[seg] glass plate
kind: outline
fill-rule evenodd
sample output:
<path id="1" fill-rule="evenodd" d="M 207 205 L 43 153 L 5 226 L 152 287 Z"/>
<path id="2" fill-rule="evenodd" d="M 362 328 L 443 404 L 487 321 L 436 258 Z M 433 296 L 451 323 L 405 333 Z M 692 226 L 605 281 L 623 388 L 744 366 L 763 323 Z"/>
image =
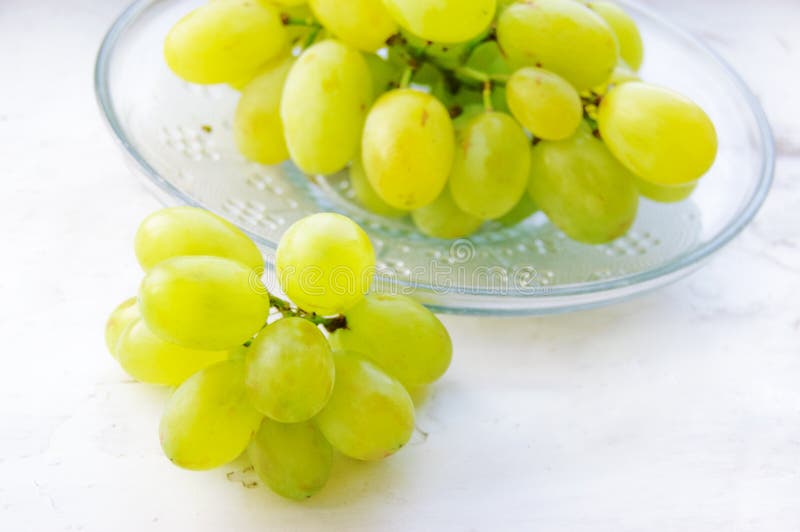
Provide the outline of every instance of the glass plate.
<path id="1" fill-rule="evenodd" d="M 693 98 L 711 115 L 719 135 L 719 159 L 689 201 L 667 206 L 642 199 L 638 219 L 629 234 L 608 245 L 586 246 L 569 240 L 539 213 L 512 229 L 489 223 L 471 238 L 451 241 L 423 237 L 406 221 L 392 221 L 368 213 L 355 204 L 345 175 L 307 177 L 290 164 L 268 167 L 248 162 L 238 153 L 232 141 L 231 123 L 238 92 L 225 86 L 196 86 L 178 80 L 167 68 L 162 57 L 162 40 L 173 23 L 202 2 L 190 0 L 139 0 L 126 9 L 111 27 L 100 49 L 95 72 L 96 95 L 109 125 L 138 170 L 166 203 L 199 205 L 220 214 L 247 231 L 263 249 L 271 266 L 277 241 L 292 222 L 315 211 L 337 211 L 352 217 L 369 233 L 378 255 L 378 289 L 409 293 L 438 312 L 492 314 L 537 314 L 572 310 L 610 303 L 665 285 L 694 270 L 742 230 L 764 202 L 772 180 L 774 160 L 772 135 L 761 107 L 739 76 L 718 56 L 698 40 L 635 3 L 621 2 L 641 26 L 647 58 L 641 72 L 645 80 L 671 87 Z"/>

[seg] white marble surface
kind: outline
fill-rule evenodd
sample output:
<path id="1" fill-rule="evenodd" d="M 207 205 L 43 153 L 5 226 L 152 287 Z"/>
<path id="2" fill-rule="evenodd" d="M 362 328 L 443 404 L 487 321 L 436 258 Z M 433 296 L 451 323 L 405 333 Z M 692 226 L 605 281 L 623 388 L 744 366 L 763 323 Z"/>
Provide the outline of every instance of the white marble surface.
<path id="1" fill-rule="evenodd" d="M 0 223 L 2 238 L 0 289 L 0 531 L 9 531 L 433 530 L 696 531 L 800 531 L 800 184 L 800 75 L 800 4 L 795 0 L 648 1 L 708 40 L 742 72 L 764 102 L 775 128 L 780 154 L 774 191 L 754 224 L 704 269 L 673 286 L 629 303 L 578 314 L 529 319 L 444 318 L 454 337 L 457 357 L 449 374 L 437 385 L 419 415 L 419 425 L 430 434 L 380 465 L 339 462 L 326 492 L 302 505 L 287 502 L 263 489 L 245 489 L 231 467 L 205 473 L 190 473 L 171 466 L 160 453 L 156 429 L 164 391 L 132 383 L 105 353 L 102 336 L 103 319 L 115 304 L 134 292 L 140 275 L 131 252 L 131 237 L 139 219 L 158 206 L 127 169 L 96 111 L 91 84 L 92 60 L 103 32 L 125 0 L 0 1 Z"/>

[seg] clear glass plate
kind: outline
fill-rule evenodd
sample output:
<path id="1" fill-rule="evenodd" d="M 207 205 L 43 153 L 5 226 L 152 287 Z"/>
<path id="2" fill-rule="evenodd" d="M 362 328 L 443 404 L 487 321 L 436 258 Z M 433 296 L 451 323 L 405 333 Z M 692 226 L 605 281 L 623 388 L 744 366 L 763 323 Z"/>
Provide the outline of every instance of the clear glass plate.
<path id="1" fill-rule="evenodd" d="M 290 164 L 268 167 L 245 161 L 232 142 L 231 121 L 238 93 L 225 86 L 201 87 L 184 83 L 169 72 L 162 58 L 162 41 L 172 23 L 202 2 L 194 0 L 139 0 L 122 13 L 106 36 L 98 56 L 95 81 L 98 100 L 111 129 L 135 165 L 166 203 L 198 204 L 220 214 L 246 230 L 264 250 L 270 264 L 278 239 L 292 222 L 313 212 L 339 210 L 361 224 L 373 240 L 379 263 L 378 289 L 410 293 L 435 311 L 492 314 L 534 314 L 573 310 L 618 301 L 664 285 L 694 270 L 744 228 L 764 201 L 772 180 L 774 156 L 770 129 L 761 107 L 737 74 L 707 46 L 637 4 L 622 2 L 641 26 L 647 57 L 641 73 L 646 80 L 674 88 L 693 98 L 710 114 L 718 130 L 720 147 L 718 160 L 690 200 L 676 205 L 664 205 L 642 200 L 637 221 L 628 235 L 608 245 L 588 246 L 570 241 L 539 213 L 512 229 L 490 224 L 469 239 L 449 241 L 421 237 L 407 221 L 390 221 L 361 210 L 354 202 L 345 176 L 307 177 Z"/>

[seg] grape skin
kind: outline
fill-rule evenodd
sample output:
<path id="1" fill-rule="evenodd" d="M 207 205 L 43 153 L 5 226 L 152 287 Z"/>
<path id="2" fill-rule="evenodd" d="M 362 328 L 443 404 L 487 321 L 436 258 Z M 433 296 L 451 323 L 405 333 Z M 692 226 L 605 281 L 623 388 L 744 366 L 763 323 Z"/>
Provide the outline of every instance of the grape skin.
<path id="1" fill-rule="evenodd" d="M 642 196 L 654 201 L 662 203 L 674 203 L 682 201 L 691 196 L 699 182 L 692 182 L 680 185 L 659 185 L 637 178 L 634 179 L 637 188 Z"/>
<path id="2" fill-rule="evenodd" d="M 496 5 L 496 0 L 443 0 L 435 2 L 428 0 L 383 0 L 389 11 L 401 26 L 422 39 L 444 43 L 456 43 L 466 41 L 476 36 L 486 29 L 494 17 Z"/>
<path id="3" fill-rule="evenodd" d="M 349 350 L 361 354 L 407 386 L 415 386 L 432 383 L 443 375 L 449 367 L 452 356 L 452 342 L 446 329 L 434 314 L 416 301 L 406 296 L 374 293 L 368 295 L 357 305 L 345 314 L 348 326 L 332 333 L 331 344 L 334 349 Z"/>
<path id="4" fill-rule="evenodd" d="M 344 168 L 357 152 L 365 117 L 372 98 L 372 80 L 366 63 L 359 52 L 341 42 L 331 39 L 317 43 L 303 52 L 292 67 L 285 82 L 280 108 L 287 146 L 293 161 L 300 169 L 309 174 L 332 174 Z"/>
<path id="5" fill-rule="evenodd" d="M 351 164 L 349 170 L 350 183 L 357 199 L 362 206 L 371 212 L 387 217 L 396 218 L 406 215 L 408 211 L 397 209 L 389 205 L 380 198 L 373 188 L 368 179 L 360 157 L 357 157 Z"/>
<path id="6" fill-rule="evenodd" d="M 314 424 L 310 422 L 291 424 L 284 424 L 265 418 L 250 444 L 248 450 L 248 455 L 255 472 L 274 492 L 284 497 L 295 500 L 303 500 L 317 493 L 327 482 L 332 468 L 333 458 L 333 449 Z"/>
<path id="7" fill-rule="evenodd" d="M 642 39 L 636 24 L 630 16 L 620 7 L 612 2 L 604 1 L 594 1 L 587 4 L 591 9 L 599 14 L 613 30 L 619 44 L 621 57 L 629 67 L 637 72 L 641 66 L 644 56 Z"/>
<path id="8" fill-rule="evenodd" d="M 346 3 L 339 0 L 309 0 L 310 7 L 317 19 L 332 33 L 341 40 L 349 45 L 366 52 L 373 52 L 382 47 L 390 36 L 397 32 L 398 26 L 384 6 L 382 0 L 350 0 Z"/>
<path id="9" fill-rule="evenodd" d="M 255 270 L 263 270 L 264 262 L 262 253 L 249 237 L 228 221 L 204 209 L 186 206 L 162 209 L 148 216 L 140 225 L 134 238 L 134 246 L 137 259 L 144 270 L 148 271 L 164 260 L 181 256 L 213 256 L 231 259 Z"/>
<path id="10" fill-rule="evenodd" d="M 529 194 L 524 194 L 516 206 L 507 214 L 496 220 L 504 226 L 509 227 L 517 225 L 527 219 L 539 210 L 539 209 Z"/>
<path id="11" fill-rule="evenodd" d="M 136 296 L 132 297 L 118 305 L 111 313 L 107 321 L 105 329 L 105 338 L 106 346 L 109 352 L 115 359 L 117 358 L 116 347 L 119 339 L 123 332 L 134 322 L 141 317 Z"/>
<path id="12" fill-rule="evenodd" d="M 167 64 L 175 74 L 187 81 L 202 84 L 237 82 L 256 72 L 259 66 L 278 56 L 286 47 L 288 39 L 277 10 L 274 6 L 260 5 L 247 0 L 228 0 L 223 2 L 211 2 L 196 9 L 177 22 L 167 35 L 164 46 L 164 54 Z"/>
<path id="13" fill-rule="evenodd" d="M 433 202 L 444 188 L 453 163 L 454 137 L 452 122 L 445 107 L 433 96 L 411 89 L 397 89 L 386 93 L 377 100 L 367 118 L 362 141 L 362 159 L 367 176 L 374 189 L 387 204 L 398 209 L 413 210 Z"/>
<path id="14" fill-rule="evenodd" d="M 211 469 L 227 464 L 245 451 L 262 418 L 261 414 L 250 404 L 244 385 L 244 362 L 229 360 L 211 366 L 195 374 L 178 387 L 169 400 L 162 416 L 159 429 L 161 445 L 165 454 L 174 464 L 186 469 L 197 470 Z"/>
<path id="15" fill-rule="evenodd" d="M 382 459 L 394 453 L 407 443 L 411 436 L 414 426 L 414 405 L 407 391 L 400 382 L 386 374 L 372 363 L 353 353 L 345 352 L 335 352 L 336 380 L 330 401 L 315 419 L 318 427 L 333 447 L 343 454 L 352 458 L 369 461 Z"/>
<path id="16" fill-rule="evenodd" d="M 142 282 L 139 294 L 140 309 L 149 328 L 162 339 L 189 348 L 208 350 L 224 350 L 240 345 L 252 337 L 265 324 L 269 311 L 269 295 L 257 275 L 250 269 L 237 262 L 225 258 L 202 256 L 176 257 L 160 262 L 149 271 Z"/>
<path id="17" fill-rule="evenodd" d="M 463 211 L 456 205 L 448 188 L 445 188 L 437 199 L 432 203 L 412 212 L 411 217 L 416 227 L 424 234 L 433 238 L 452 239 L 465 237 L 473 233 L 483 224 L 483 220 Z"/>
<path id="18" fill-rule="evenodd" d="M 319 412 L 327 402 L 333 389 L 335 371 L 331 350 L 326 338 L 316 326 L 304 318 L 293 317 L 278 320 L 260 332 L 248 350 L 246 358 L 246 384 L 251 401 L 260 412 L 274 420 L 284 423 L 296 423 L 308 420 Z"/>
<path id="19" fill-rule="evenodd" d="M 583 106 L 579 95 L 572 85 L 556 74 L 533 67 L 525 67 L 513 73 L 506 86 L 506 94 L 508 105 L 514 117 L 529 131 L 538 138 L 548 140 L 562 140 L 573 135 L 582 121 L 583 115 Z"/>

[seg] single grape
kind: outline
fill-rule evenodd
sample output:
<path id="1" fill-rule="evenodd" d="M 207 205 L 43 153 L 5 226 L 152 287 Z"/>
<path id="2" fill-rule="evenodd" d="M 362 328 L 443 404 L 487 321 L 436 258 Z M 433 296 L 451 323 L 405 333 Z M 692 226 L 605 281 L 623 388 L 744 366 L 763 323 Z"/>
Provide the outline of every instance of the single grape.
<path id="1" fill-rule="evenodd" d="M 161 262 L 148 271 L 140 287 L 139 298 L 140 309 L 147 325 L 156 335 L 165 340 L 188 348 L 208 350 L 224 350 L 240 345 L 252 337 L 265 324 L 269 311 L 269 294 L 254 271 L 239 263 L 225 258 L 201 256 L 186 256 L 172 258 Z"/>
<path id="2" fill-rule="evenodd" d="M 635 220 L 638 204 L 638 195 L 633 182 L 633 176 L 617 161 L 602 142 L 593 136 L 588 126 L 582 125 L 573 137 L 560 141 L 542 141 L 533 148 L 531 160 L 531 175 L 529 190 L 533 200 L 547 215 L 552 223 L 573 239 L 583 243 L 598 244 L 611 241 L 625 234 Z"/>
<path id="3" fill-rule="evenodd" d="M 528 0 L 513 4 L 503 11 L 498 20 L 497 27 L 498 42 L 507 55 L 512 66 L 536 66 L 555 73 L 566 79 L 579 91 L 600 85 L 606 82 L 611 75 L 618 59 L 618 44 L 613 31 L 599 15 L 575 0 Z"/>
<path id="4" fill-rule="evenodd" d="M 434 2 L 427 0 L 383 0 L 386 6 L 391 14 L 403 28 L 423 39 L 445 43 L 456 43 L 468 40 L 478 35 L 488 27 L 494 17 L 496 5 L 496 0 L 441 0 Z"/>
<path id="5" fill-rule="evenodd" d="M 409 210 L 418 208 L 433 202 L 445 186 L 453 163 L 454 139 L 452 123 L 447 109 L 434 96 L 411 89 L 397 89 L 386 93 L 377 100 L 367 118 L 362 139 L 362 159 L 367 176 L 374 189 L 385 202 L 395 208 Z"/>
<path id="6" fill-rule="evenodd" d="M 604 97 L 599 107 L 598 124 L 603 138 L 609 149 L 626 167 L 643 180 L 662 185 L 679 185 L 696 181 L 711 168 L 717 153 L 717 135 L 713 124 L 707 114 L 696 104 L 685 96 L 664 88 L 640 82 L 630 82 L 617 86 Z"/>
<path id="7" fill-rule="evenodd" d="M 356 223 L 344 216 L 333 213 L 319 213 L 304 218 L 294 223 L 281 238 L 276 253 L 276 265 L 280 286 L 292 301 L 305 310 L 322 315 L 331 315 L 341 313 L 350 308 L 363 298 L 368 291 L 375 273 L 375 253 L 367 235 Z"/>
<path id="8" fill-rule="evenodd" d="M 262 416 L 249 402 L 244 385 L 244 362 L 230 360 L 215 364 L 196 373 L 179 386 L 168 401 L 160 423 L 160 442 L 165 455 L 175 464 L 183 468 L 195 470 L 211 469 L 224 465 L 238 457 L 248 447 L 251 437 L 258 427 Z"/>
<path id="9" fill-rule="evenodd" d="M 504 226 L 509 227 L 515 226 L 527 219 L 539 210 L 537 206 L 529 194 L 524 194 L 515 207 L 508 213 L 502 217 L 497 219 L 497 221 Z"/>
<path id="10" fill-rule="evenodd" d="M 691 196 L 699 182 L 694 182 L 678 185 L 659 185 L 635 177 L 634 182 L 641 196 L 645 197 L 653 201 L 664 203 L 674 203 L 682 201 Z"/>
<path id="11" fill-rule="evenodd" d="M 434 314 L 416 301 L 406 296 L 374 293 L 369 295 L 345 314 L 348 327 L 334 331 L 331 337 L 331 343 L 334 349 L 351 350 L 366 357 L 407 386 L 414 386 L 432 383 L 445 373 L 451 361 L 452 353 L 452 344 L 447 330 Z"/>
<path id="12" fill-rule="evenodd" d="M 485 220 L 498 218 L 509 212 L 517 203 L 526 190 L 530 163 L 529 143 L 525 133 L 511 116 L 498 112 L 486 112 L 474 117 L 459 133 L 455 160 L 449 183 L 449 189 L 456 204 L 462 211 Z"/>
<path id="13" fill-rule="evenodd" d="M 473 49 L 466 63 L 467 67 L 480 71 L 487 74 L 498 75 L 502 75 L 511 74 L 511 69 L 505 56 L 496 41 L 492 40 L 480 44 Z"/>
<path id="14" fill-rule="evenodd" d="M 357 199 L 364 208 L 374 213 L 388 217 L 400 217 L 406 215 L 407 211 L 395 208 L 389 205 L 380 198 L 371 185 L 368 180 L 362 163 L 360 157 L 356 157 L 350 165 L 349 172 L 350 183 Z"/>
<path id="15" fill-rule="evenodd" d="M 134 322 L 141 317 L 136 296 L 132 297 L 123 302 L 114 309 L 110 315 L 106 324 L 105 333 L 106 346 L 110 354 L 117 359 L 117 351 L 116 347 L 119 339 L 124 331 Z"/>
<path id="16" fill-rule="evenodd" d="M 260 332 L 248 350 L 246 361 L 246 386 L 253 405 L 263 414 L 274 420 L 284 423 L 295 423 L 308 420 L 319 412 L 329 399 L 334 384 L 334 362 L 329 344 L 322 332 L 308 320 L 297 316 L 278 320 Z"/>
<path id="17" fill-rule="evenodd" d="M 556 74 L 536 67 L 526 67 L 518 70 L 510 77 L 506 86 L 506 94 L 508 105 L 514 117 L 529 131 L 535 136 L 547 140 L 562 140 L 573 135 L 582 121 L 583 107 L 579 94 L 571 84 Z"/>
<path id="18" fill-rule="evenodd" d="M 209 351 L 185 348 L 165 341 L 155 335 L 147 326 L 142 319 L 138 319 L 129 326 L 120 337 L 116 347 L 118 361 L 124 370 L 135 379 L 141 382 L 173 386 L 179 385 L 196 372 L 207 367 L 230 357 L 227 351 Z"/>
<path id="19" fill-rule="evenodd" d="M 326 40 L 312 46 L 303 52 L 292 67 L 285 82 L 280 108 L 287 146 L 294 163 L 304 172 L 312 174 L 331 174 L 343 169 L 357 152 L 364 121 L 372 96 L 372 81 L 367 64 L 359 52 L 336 40 Z"/>
<path id="20" fill-rule="evenodd" d="M 248 453 L 252 466 L 260 478 L 277 494 L 290 499 L 303 500 L 317 493 L 327 482 L 332 468 L 333 456 L 333 449 L 315 425 L 311 422 L 284 424 L 265 418 L 250 444 Z"/>
<path id="21" fill-rule="evenodd" d="M 339 39 L 349 45 L 364 51 L 373 52 L 385 45 L 387 39 L 398 31 L 398 26 L 384 6 L 382 0 L 352 0 L 345 2 L 338 0 L 309 0 L 309 4 L 318 21 Z"/>
<path id="22" fill-rule="evenodd" d="M 396 87 L 402 75 L 402 72 L 397 65 L 375 54 L 369 53 L 363 53 L 362 55 L 367 65 L 372 81 L 372 93 L 375 97 L 392 88 Z"/>
<path id="23" fill-rule="evenodd" d="M 284 137 L 284 130 L 280 115 L 280 104 L 285 80 L 294 61 L 293 57 L 289 56 L 268 68 L 252 80 L 244 87 L 235 112 L 233 127 L 234 136 L 238 149 L 246 158 L 259 163 L 271 165 L 280 163 L 290 158 Z"/>
<path id="24" fill-rule="evenodd" d="M 432 203 L 412 212 L 411 217 L 416 227 L 424 234 L 434 238 L 449 239 L 463 238 L 472 234 L 483 224 L 483 220 L 479 218 L 464 212 L 455 204 L 448 188 L 445 188 L 437 199 Z"/>
<path id="25" fill-rule="evenodd" d="M 174 257 L 185 256 L 213 256 L 231 259 L 255 270 L 261 270 L 265 264 L 261 252 L 251 239 L 235 226 L 222 218 L 204 209 L 194 207 L 182 206 L 162 209 L 151 214 L 140 224 L 135 237 L 134 245 L 137 258 L 144 271 L 148 271 L 161 262 Z"/>
<path id="26" fill-rule="evenodd" d="M 638 71 L 643 61 L 643 45 L 641 36 L 637 26 L 633 19 L 620 7 L 615 3 L 601 0 L 589 2 L 588 6 L 602 17 L 615 33 L 619 44 L 620 56 L 634 71 Z"/>
<path id="27" fill-rule="evenodd" d="M 211 2 L 196 9 L 177 22 L 166 37 L 164 53 L 167 64 L 178 76 L 189 82 L 207 84 L 236 82 L 257 71 L 259 67 L 279 55 L 287 47 L 288 39 L 277 9 L 269 5 L 260 5 L 248 0 L 229 0 L 222 2 Z"/>
<path id="28" fill-rule="evenodd" d="M 399 381 L 385 373 L 372 363 L 356 354 L 347 352 L 335 352 L 336 380 L 333 393 L 328 403 L 315 419 L 317 425 L 328 442 L 342 454 L 360 460 L 379 460 L 394 453 L 407 443 L 414 429 L 414 405 L 407 391 Z"/>

